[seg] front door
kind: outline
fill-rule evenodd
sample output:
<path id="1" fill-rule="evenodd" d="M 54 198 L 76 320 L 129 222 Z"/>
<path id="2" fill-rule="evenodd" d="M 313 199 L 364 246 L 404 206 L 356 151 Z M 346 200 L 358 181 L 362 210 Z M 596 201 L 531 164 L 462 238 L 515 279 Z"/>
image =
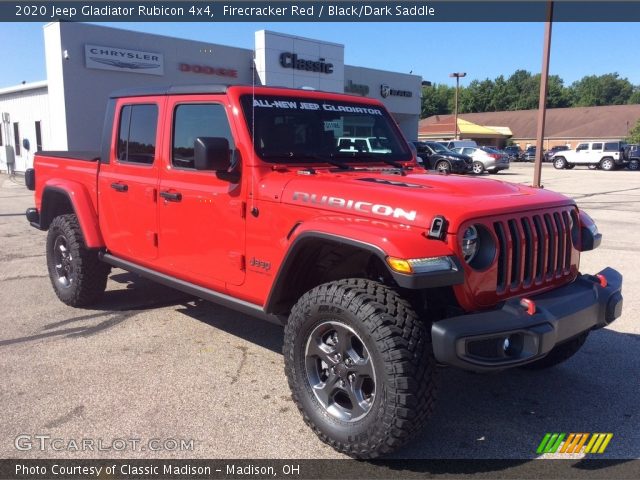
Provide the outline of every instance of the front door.
<path id="1" fill-rule="evenodd" d="M 156 146 L 160 144 L 160 133 L 158 129 L 158 118 L 162 118 L 162 105 L 146 100 L 142 103 L 136 103 L 124 98 L 116 107 L 115 123 L 116 127 L 112 140 L 111 154 L 109 162 L 101 165 L 99 177 L 99 222 L 107 247 L 111 253 L 138 263 L 155 259 L 158 255 L 157 202 L 157 189 L 160 160 Z"/>
<path id="2" fill-rule="evenodd" d="M 245 243 L 245 212 L 241 182 L 234 183 L 213 171 L 194 170 L 194 142 L 199 137 L 223 137 L 228 140 L 232 158 L 238 156 L 226 107 L 221 103 L 212 103 L 210 99 L 191 97 L 186 101 L 170 97 L 167 106 L 173 117 L 171 131 L 165 141 L 165 151 L 169 152 L 168 165 L 160 174 L 158 211 L 160 227 L 159 243 L 161 262 L 167 270 L 178 273 L 180 277 L 188 281 L 215 288 L 224 283 L 239 285 L 243 283 L 245 275 L 244 255 Z"/>

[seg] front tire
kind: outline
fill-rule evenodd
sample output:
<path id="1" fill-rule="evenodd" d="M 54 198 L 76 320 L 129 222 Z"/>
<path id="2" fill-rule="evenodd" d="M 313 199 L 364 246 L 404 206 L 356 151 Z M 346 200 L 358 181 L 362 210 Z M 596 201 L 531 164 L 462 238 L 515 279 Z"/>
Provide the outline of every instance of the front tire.
<path id="1" fill-rule="evenodd" d="M 73 213 L 56 217 L 51 223 L 48 231 L 46 249 L 47 263 L 50 280 L 57 296 L 65 304 L 75 307 L 88 306 L 96 302 L 102 295 L 105 289 L 110 267 L 98 259 L 98 252 L 86 248 L 77 217 Z"/>
<path id="2" fill-rule="evenodd" d="M 636 171 L 640 169 L 640 161 L 635 159 L 633 160 L 631 160 L 628 164 L 628 169 L 634 171 Z"/>
<path id="3" fill-rule="evenodd" d="M 520 368 L 531 370 L 539 370 L 553 367 L 567 360 L 577 353 L 584 344 L 588 336 L 589 332 L 587 331 L 562 344 L 556 346 L 543 358 L 523 366 Z"/>
<path id="4" fill-rule="evenodd" d="M 433 410 L 435 399 L 435 365 L 427 327 L 418 317 L 408 302 L 400 297 L 396 291 L 379 283 L 363 279 L 347 279 L 321 285 L 307 292 L 294 306 L 285 329 L 284 350 L 285 370 L 293 398 L 305 421 L 321 440 L 341 452 L 357 458 L 373 458 L 397 449 L 421 429 Z"/>
<path id="5" fill-rule="evenodd" d="M 436 169 L 438 172 L 447 174 L 451 173 L 451 166 L 448 162 L 443 160 L 444 161 L 439 161 L 436 165 Z"/>

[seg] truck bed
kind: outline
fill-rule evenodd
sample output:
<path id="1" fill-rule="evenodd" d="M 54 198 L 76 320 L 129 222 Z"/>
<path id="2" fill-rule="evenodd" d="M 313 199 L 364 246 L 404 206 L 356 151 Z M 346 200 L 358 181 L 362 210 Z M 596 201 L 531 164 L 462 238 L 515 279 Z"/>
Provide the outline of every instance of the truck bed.
<path id="1" fill-rule="evenodd" d="M 76 160 L 93 161 L 98 161 L 100 158 L 100 152 L 96 151 L 42 151 L 37 153 L 37 155 L 54 158 L 63 158 Z"/>

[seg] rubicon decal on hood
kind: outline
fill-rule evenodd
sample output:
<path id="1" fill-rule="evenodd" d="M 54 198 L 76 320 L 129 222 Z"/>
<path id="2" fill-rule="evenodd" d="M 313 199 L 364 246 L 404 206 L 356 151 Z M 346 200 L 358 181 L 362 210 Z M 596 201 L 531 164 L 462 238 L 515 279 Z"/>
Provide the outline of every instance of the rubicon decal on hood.
<path id="1" fill-rule="evenodd" d="M 394 207 L 382 204 L 375 204 L 364 201 L 360 201 L 325 195 L 320 196 L 304 192 L 294 192 L 292 199 L 295 202 L 319 205 L 324 205 L 336 208 L 349 209 L 364 213 L 370 213 L 385 217 L 390 217 L 412 221 L 416 219 L 417 213 L 415 210 L 407 211 L 398 207 Z"/>

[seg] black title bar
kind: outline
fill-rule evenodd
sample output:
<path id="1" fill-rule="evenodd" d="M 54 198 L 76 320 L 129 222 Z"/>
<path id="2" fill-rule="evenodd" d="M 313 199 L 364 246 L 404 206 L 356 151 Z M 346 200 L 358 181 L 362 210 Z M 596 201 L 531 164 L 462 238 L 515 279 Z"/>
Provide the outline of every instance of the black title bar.
<path id="1" fill-rule="evenodd" d="M 76 21 L 81 22 L 254 22 L 258 21 L 281 22 L 541 22 L 546 20 L 546 1 L 537 0 L 509 1 L 466 1 L 462 0 L 434 1 L 306 1 L 245 1 L 241 0 L 225 1 L 110 1 L 4 1 L 0 2 L 0 22 Z M 570 1 L 561 0 L 555 2 L 554 21 L 567 22 L 635 22 L 640 20 L 640 3 L 636 1 Z"/>
<path id="2" fill-rule="evenodd" d="M 588 459 L 577 460 L 537 459 L 488 460 L 453 459 L 447 460 L 390 460 L 360 461 L 344 459 L 320 460 L 271 460 L 267 459 L 217 460 L 193 460 L 159 459 L 155 460 L 111 459 L 89 460 L 20 459 L 0 460 L 0 480 L 39 480 L 50 479 L 67 480 L 108 478 L 114 480 L 170 479 L 185 478 L 196 480 L 213 479 L 283 478 L 292 479 L 389 479 L 459 478 L 514 479 L 577 479 L 584 480 L 610 478 L 622 480 L 640 478 L 640 464 L 638 460 Z"/>

